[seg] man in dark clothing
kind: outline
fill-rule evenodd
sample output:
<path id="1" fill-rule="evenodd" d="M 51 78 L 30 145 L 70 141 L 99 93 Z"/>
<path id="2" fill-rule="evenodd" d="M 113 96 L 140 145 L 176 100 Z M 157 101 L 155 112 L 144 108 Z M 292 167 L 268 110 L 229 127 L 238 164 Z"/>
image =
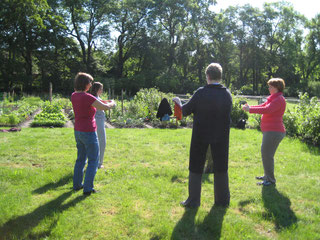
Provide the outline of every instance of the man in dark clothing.
<path id="1" fill-rule="evenodd" d="M 182 106 L 182 110 L 184 117 L 193 113 L 193 127 L 190 151 L 189 168 L 189 196 L 187 200 L 180 203 L 186 207 L 196 207 L 200 206 L 201 190 L 201 180 L 206 158 L 206 154 L 210 146 L 213 162 L 214 184 L 215 205 L 228 206 L 230 201 L 228 170 L 229 137 L 230 127 L 230 117 L 232 106 L 232 97 L 228 89 L 219 83 L 222 79 L 222 69 L 220 65 L 216 63 L 212 63 L 206 68 L 207 85 L 199 88 L 188 102 Z"/>

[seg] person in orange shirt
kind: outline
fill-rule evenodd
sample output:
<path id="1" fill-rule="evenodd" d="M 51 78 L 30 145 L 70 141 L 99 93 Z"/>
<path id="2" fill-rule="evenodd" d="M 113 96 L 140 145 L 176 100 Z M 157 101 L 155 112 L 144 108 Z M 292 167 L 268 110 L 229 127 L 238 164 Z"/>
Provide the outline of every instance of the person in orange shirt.
<path id="1" fill-rule="evenodd" d="M 175 104 L 174 107 L 174 116 L 175 116 L 177 120 L 182 120 L 182 109 L 181 105 L 182 107 L 181 100 L 178 98 L 174 98 L 172 99 Z"/>

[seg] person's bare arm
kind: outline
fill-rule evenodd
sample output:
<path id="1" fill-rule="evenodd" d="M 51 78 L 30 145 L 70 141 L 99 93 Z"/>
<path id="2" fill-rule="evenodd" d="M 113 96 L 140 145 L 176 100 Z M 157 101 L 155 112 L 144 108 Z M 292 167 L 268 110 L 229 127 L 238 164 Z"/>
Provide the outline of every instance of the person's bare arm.
<path id="1" fill-rule="evenodd" d="M 92 106 L 96 108 L 98 110 L 108 110 L 114 107 L 115 106 L 115 102 L 113 101 L 106 103 L 104 103 L 97 99 L 97 100 L 92 103 Z"/>

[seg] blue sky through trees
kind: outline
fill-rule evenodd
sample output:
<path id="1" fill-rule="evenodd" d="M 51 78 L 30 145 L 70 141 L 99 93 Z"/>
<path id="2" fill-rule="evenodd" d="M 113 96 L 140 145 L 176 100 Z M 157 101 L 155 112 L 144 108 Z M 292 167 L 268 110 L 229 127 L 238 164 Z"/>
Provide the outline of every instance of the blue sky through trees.
<path id="1" fill-rule="evenodd" d="M 302 14 L 309 19 L 313 18 L 317 15 L 316 14 L 320 13 L 320 1 L 310 0 L 288 0 L 285 2 L 290 2 L 293 6 L 294 9 L 298 12 Z M 264 3 L 266 2 L 270 3 L 275 2 L 280 2 L 277 0 L 267 0 L 269 1 L 261 0 L 217 0 L 217 4 L 213 7 L 212 8 L 213 11 L 220 11 L 220 9 L 225 9 L 229 6 L 233 6 L 237 5 L 242 6 L 246 4 L 249 4 L 254 7 L 258 7 L 258 8 L 262 9 Z"/>

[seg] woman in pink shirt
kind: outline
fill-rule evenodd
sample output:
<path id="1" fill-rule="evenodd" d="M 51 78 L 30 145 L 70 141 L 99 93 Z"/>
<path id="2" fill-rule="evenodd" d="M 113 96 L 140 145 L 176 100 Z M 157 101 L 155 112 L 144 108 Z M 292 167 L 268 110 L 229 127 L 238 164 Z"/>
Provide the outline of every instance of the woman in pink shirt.
<path id="1" fill-rule="evenodd" d="M 77 191 L 83 188 L 83 195 L 89 195 L 96 192 L 93 186 L 94 178 L 96 174 L 99 160 L 99 146 L 97 137 L 95 117 L 96 109 L 101 110 L 107 110 L 113 107 L 115 103 L 112 101 L 109 103 L 103 103 L 95 97 L 87 92 L 90 88 L 92 84 L 93 78 L 90 74 L 79 72 L 75 78 L 74 86 L 75 92 L 72 93 L 71 100 L 75 117 L 74 131 L 77 148 L 77 159 L 74 168 L 73 185 L 73 189 Z M 88 158 L 88 165 L 86 171 L 84 182 L 83 181 L 84 168 L 86 164 Z"/>
<path id="2" fill-rule="evenodd" d="M 256 179 L 264 181 L 257 183 L 260 185 L 268 186 L 276 183 L 274 175 L 274 156 L 277 148 L 282 140 L 285 136 L 286 132 L 283 122 L 283 117 L 286 107 L 286 102 L 283 96 L 283 91 L 285 87 L 285 83 L 283 79 L 279 78 L 273 78 L 268 81 L 270 95 L 265 103 L 255 106 L 250 106 L 247 104 L 243 106 L 243 110 L 247 111 L 250 113 L 262 114 L 261 121 L 261 130 L 263 134 L 263 138 L 261 147 L 261 151 L 262 159 L 264 170 L 264 176 L 260 177 L 256 177 Z"/>

